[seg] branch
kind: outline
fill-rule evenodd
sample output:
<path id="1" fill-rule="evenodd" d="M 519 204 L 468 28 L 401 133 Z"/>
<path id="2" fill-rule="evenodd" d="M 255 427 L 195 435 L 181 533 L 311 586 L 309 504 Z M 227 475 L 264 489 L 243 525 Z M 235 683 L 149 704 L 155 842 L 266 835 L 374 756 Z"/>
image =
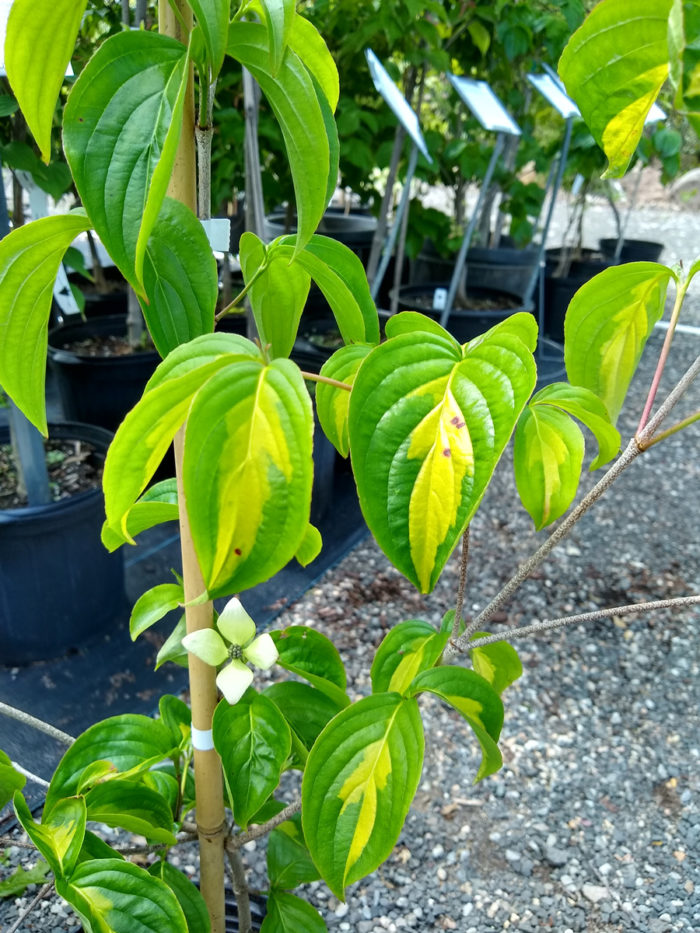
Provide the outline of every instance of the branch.
<path id="1" fill-rule="evenodd" d="M 454 639 L 458 638 L 462 618 L 466 586 L 469 551 L 470 526 L 468 526 L 462 538 L 462 546 L 460 564 L 460 571 L 459 586 L 452 629 L 451 638 Z"/>
<path id="2" fill-rule="evenodd" d="M 60 742 L 68 746 L 72 745 L 75 741 L 74 737 L 41 720 L 34 717 L 27 713 L 13 707 L 0 701 L 0 713 L 43 732 Z"/>
<path id="3" fill-rule="evenodd" d="M 47 781 L 22 767 L 21 765 L 14 761 L 10 763 L 18 772 L 34 783 L 46 789 L 48 789 L 50 785 Z"/>
<path id="4" fill-rule="evenodd" d="M 297 798 L 276 815 L 264 823 L 255 825 L 247 831 L 230 837 L 226 843 L 226 847 L 227 851 L 234 851 L 239 849 L 249 842 L 257 839 L 265 835 L 295 814 L 301 810 L 301 800 Z"/>
<path id="5" fill-rule="evenodd" d="M 252 933 L 252 921 L 250 909 L 250 901 L 245 870 L 239 851 L 227 848 L 227 854 L 230 870 L 233 890 L 235 896 L 238 915 L 238 927 L 241 933 Z"/>
<path id="6" fill-rule="evenodd" d="M 7 929 L 6 933 L 15 933 L 19 930 L 22 923 L 29 915 L 36 906 L 53 888 L 53 882 L 48 882 L 42 886 L 25 911 L 20 914 L 12 925 Z"/>
<path id="7" fill-rule="evenodd" d="M 468 650 L 479 647 L 504 641 L 509 642 L 513 640 L 583 622 L 606 618 L 623 617 L 627 615 L 651 612 L 657 610 L 690 606 L 700 604 L 700 595 L 696 595 L 629 605 L 590 612 L 576 615 L 538 622 L 499 634 L 486 636 L 470 642 Z"/>
<path id="8" fill-rule="evenodd" d="M 472 634 L 484 626 L 543 561 L 559 542 L 566 537 L 581 518 L 643 450 L 664 420 L 700 373 L 700 355 L 687 370 L 642 431 L 630 441 L 627 447 L 615 463 L 532 556 L 520 566 L 516 572 L 479 615 L 475 617 L 460 638 L 449 643 L 442 658 L 446 662 L 455 657 L 457 653 L 469 650 L 469 640 Z"/>

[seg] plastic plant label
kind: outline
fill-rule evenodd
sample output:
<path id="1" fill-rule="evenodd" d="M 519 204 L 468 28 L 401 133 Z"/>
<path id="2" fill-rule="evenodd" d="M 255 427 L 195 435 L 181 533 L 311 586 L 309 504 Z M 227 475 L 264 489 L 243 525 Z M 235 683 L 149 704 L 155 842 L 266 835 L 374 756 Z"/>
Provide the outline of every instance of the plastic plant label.
<path id="1" fill-rule="evenodd" d="M 549 103 L 564 119 L 576 116 L 580 116 L 580 112 L 576 104 L 565 93 L 560 82 L 555 81 L 549 73 L 542 74 L 527 74 L 527 80 Z"/>
<path id="2" fill-rule="evenodd" d="M 371 49 L 367 49 L 365 54 L 375 88 L 394 113 L 408 134 L 415 145 L 431 164 L 432 162 L 416 114 Z"/>
<path id="3" fill-rule="evenodd" d="M 230 220 L 227 218 L 210 218 L 201 222 L 213 251 L 226 253 L 229 252 L 230 240 Z"/>
<path id="4" fill-rule="evenodd" d="M 481 125 L 485 130 L 517 136 L 522 136 L 520 128 L 502 104 L 487 82 L 448 74 L 450 82 L 462 100 L 467 105 Z"/>
<path id="5" fill-rule="evenodd" d="M 432 309 L 435 311 L 441 311 L 445 309 L 447 301 L 448 290 L 444 288 L 435 288 L 433 295 Z"/>

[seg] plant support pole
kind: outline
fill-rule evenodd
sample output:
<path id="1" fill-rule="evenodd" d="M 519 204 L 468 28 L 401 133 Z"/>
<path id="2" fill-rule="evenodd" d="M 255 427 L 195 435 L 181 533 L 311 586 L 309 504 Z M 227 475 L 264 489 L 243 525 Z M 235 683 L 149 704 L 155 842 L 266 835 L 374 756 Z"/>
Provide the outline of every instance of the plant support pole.
<path id="1" fill-rule="evenodd" d="M 189 654 L 189 675 L 194 755 L 197 830 L 200 850 L 200 888 L 211 919 L 211 933 L 225 933 L 224 860 L 225 819 L 221 762 L 210 740 L 213 714 L 217 704 L 216 670 Z M 193 82 L 190 78 L 184 109 L 182 134 L 168 192 L 169 196 L 180 200 L 196 212 L 197 205 Z M 187 512 L 182 473 L 185 429 L 183 425 L 174 440 L 185 602 L 190 603 L 206 589 L 193 545 Z M 159 27 L 161 32 L 187 44 L 188 38 L 167 0 L 159 0 Z M 211 601 L 200 605 L 186 605 L 185 614 L 188 633 L 213 626 L 213 607 Z M 192 11 L 184 0 L 172 0 L 188 27 L 192 29 Z"/>

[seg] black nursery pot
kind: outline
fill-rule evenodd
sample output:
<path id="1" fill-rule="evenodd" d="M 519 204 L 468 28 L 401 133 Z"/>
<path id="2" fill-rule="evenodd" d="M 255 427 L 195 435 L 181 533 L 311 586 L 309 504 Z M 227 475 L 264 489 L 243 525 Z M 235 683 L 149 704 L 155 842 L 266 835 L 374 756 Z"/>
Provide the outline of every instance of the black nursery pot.
<path id="1" fill-rule="evenodd" d="M 473 247 L 468 250 L 466 260 L 466 272 L 468 288 L 495 288 L 521 297 L 525 294 L 530 283 L 537 260 L 537 251 L 531 248 L 520 249 L 513 247 L 498 246 L 493 248 Z M 430 242 L 426 241 L 420 254 L 412 264 L 411 283 L 415 285 L 450 279 L 454 270 L 455 262 L 454 258 L 447 259 L 440 256 Z"/>
<path id="2" fill-rule="evenodd" d="M 19 665 L 60 656 L 109 630 L 126 605 L 122 551 L 109 554 L 99 541 L 104 515 L 104 503 L 101 487 L 46 505 L 0 511 L 0 665 Z M 91 444 L 95 449 L 94 458 L 103 461 L 111 439 L 111 433 L 94 426 L 67 423 L 49 426 L 51 438 L 78 440 Z M 0 430 L 0 443 L 9 443 L 9 428 Z"/>
<path id="3" fill-rule="evenodd" d="M 472 308 L 456 308 L 451 312 L 448 320 L 447 329 L 458 341 L 463 342 L 473 339 L 520 310 L 524 310 L 521 299 L 518 295 L 495 289 L 470 287 L 468 283 L 466 297 L 476 305 Z M 448 290 L 450 282 L 435 282 L 419 285 L 412 285 L 399 288 L 399 311 L 413 310 L 439 321 L 442 312 L 433 308 L 434 294 L 436 289 Z"/>
<path id="4" fill-rule="evenodd" d="M 658 262 L 663 251 L 664 245 L 659 242 L 625 238 L 620 255 L 620 261 L 624 263 L 642 261 Z M 617 238 L 604 238 L 599 240 L 600 249 L 604 256 L 614 257 L 618 242 Z"/>
<path id="5" fill-rule="evenodd" d="M 377 222 L 374 217 L 352 213 L 347 214 L 330 209 L 322 216 L 317 233 L 338 241 L 350 248 L 366 266 L 368 259 Z M 286 212 L 275 212 L 267 217 L 265 223 L 266 237 L 271 240 L 281 235 L 296 233 L 296 216 L 288 226 Z"/>
<path id="6" fill-rule="evenodd" d="M 119 356 L 94 357 L 65 348 L 70 344 L 90 338 L 100 338 L 114 336 L 124 337 L 126 333 L 126 318 L 122 316 L 107 316 L 90 321 L 64 324 L 49 333 L 48 357 L 55 375 L 66 419 L 95 424 L 110 430 L 115 430 L 128 412 L 140 398 L 146 383 L 155 370 L 161 357 L 153 350 Z"/>

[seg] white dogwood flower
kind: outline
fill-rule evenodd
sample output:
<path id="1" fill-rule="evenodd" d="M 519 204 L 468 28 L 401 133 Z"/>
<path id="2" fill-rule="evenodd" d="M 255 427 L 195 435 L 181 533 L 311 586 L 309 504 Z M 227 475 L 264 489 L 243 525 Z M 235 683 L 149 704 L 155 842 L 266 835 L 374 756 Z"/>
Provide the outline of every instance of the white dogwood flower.
<path id="1" fill-rule="evenodd" d="M 229 704 L 233 705 L 240 699 L 252 682 L 254 674 L 245 662 L 249 662 L 262 670 L 268 670 L 276 661 L 279 655 L 273 640 L 269 634 L 264 633 L 256 637 L 256 625 L 242 605 L 238 598 L 234 597 L 226 605 L 219 616 L 215 628 L 203 629 L 186 635 L 182 640 L 182 644 L 187 650 L 206 663 L 216 667 L 229 660 L 217 675 L 216 683 Z"/>

